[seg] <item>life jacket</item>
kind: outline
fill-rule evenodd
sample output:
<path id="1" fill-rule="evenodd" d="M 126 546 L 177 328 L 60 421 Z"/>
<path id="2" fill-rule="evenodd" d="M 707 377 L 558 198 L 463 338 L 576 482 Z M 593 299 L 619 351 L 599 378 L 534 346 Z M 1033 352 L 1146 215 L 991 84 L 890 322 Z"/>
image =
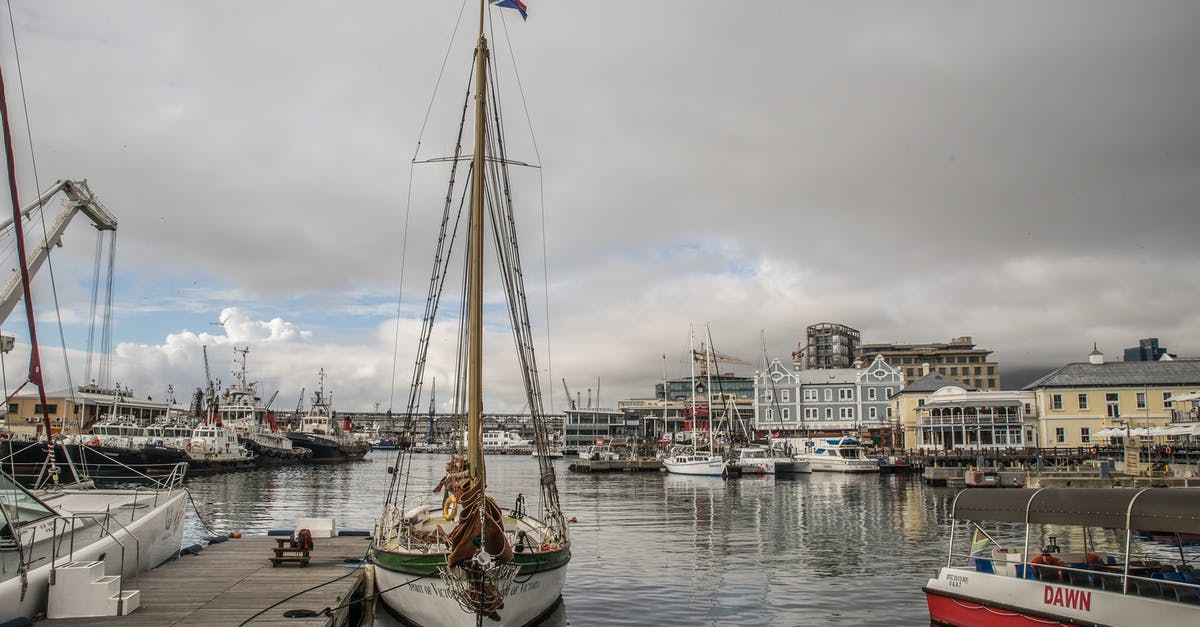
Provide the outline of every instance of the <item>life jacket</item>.
<path id="1" fill-rule="evenodd" d="M 311 551 L 314 547 L 313 535 L 309 529 L 300 529 L 297 534 L 296 544 L 296 548 L 305 551 Z"/>

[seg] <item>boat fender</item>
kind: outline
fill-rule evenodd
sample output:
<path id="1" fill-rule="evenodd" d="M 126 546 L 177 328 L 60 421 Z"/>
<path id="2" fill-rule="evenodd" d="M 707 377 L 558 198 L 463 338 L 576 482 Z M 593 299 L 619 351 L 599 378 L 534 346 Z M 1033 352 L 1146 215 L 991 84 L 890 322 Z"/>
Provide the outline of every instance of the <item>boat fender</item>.
<path id="1" fill-rule="evenodd" d="M 209 545 L 218 544 L 224 542 L 230 538 L 226 535 L 219 535 L 209 538 L 207 541 Z"/>
<path id="2" fill-rule="evenodd" d="M 452 494 L 448 494 L 446 499 L 443 501 L 442 512 L 443 518 L 448 521 L 453 521 L 457 513 L 457 498 Z"/>

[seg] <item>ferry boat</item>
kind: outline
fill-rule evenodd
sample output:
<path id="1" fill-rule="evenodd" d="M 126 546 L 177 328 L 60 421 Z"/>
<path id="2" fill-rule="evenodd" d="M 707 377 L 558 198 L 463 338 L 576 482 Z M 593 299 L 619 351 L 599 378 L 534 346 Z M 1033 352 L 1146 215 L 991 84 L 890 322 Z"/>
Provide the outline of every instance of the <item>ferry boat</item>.
<path id="1" fill-rule="evenodd" d="M 932 624 L 961 627 L 1009 625 L 1200 625 L 1200 575 L 1195 568 L 1195 548 L 1184 549 L 1189 534 L 1200 534 L 1200 490 L 1192 488 L 1049 488 L 1045 489 L 966 489 L 954 497 L 949 554 L 945 565 L 924 587 Z M 1176 547 L 1134 541 L 1145 533 L 1156 539 L 1173 539 Z M 1066 533 L 1041 542 L 1042 534 L 1065 528 Z M 1072 545 L 1058 546 L 1058 537 L 1062 537 Z"/>
<path id="2" fill-rule="evenodd" d="M 813 472 L 870 473 L 877 473 L 880 469 L 878 462 L 866 456 L 858 439 L 847 437 L 839 437 L 806 442 L 803 451 L 795 456 L 796 461 L 808 461 Z"/>
<path id="3" fill-rule="evenodd" d="M 519 432 L 515 431 L 491 430 L 483 432 L 482 439 L 482 445 L 485 453 L 498 453 L 502 454 L 517 453 L 523 454 L 533 452 L 533 441 L 523 438 Z"/>

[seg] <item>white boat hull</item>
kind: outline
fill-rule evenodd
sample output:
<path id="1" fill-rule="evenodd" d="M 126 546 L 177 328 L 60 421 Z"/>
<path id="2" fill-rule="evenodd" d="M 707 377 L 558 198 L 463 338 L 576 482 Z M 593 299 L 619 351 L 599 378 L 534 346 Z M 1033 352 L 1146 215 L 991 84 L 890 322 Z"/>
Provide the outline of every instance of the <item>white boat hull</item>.
<path id="1" fill-rule="evenodd" d="M 477 624 L 475 614 L 464 611 L 447 585 L 436 575 L 413 580 L 418 575 L 388 570 L 376 565 L 375 574 L 378 589 L 384 591 L 381 596 L 388 608 L 408 621 L 421 626 L 454 626 L 471 627 Z M 518 577 L 504 601 L 504 608 L 498 611 L 501 621 L 496 621 L 486 617 L 481 617 L 481 625 L 521 626 L 529 624 L 551 609 L 559 600 L 568 570 L 564 567 L 527 576 Z"/>
<path id="2" fill-rule="evenodd" d="M 779 474 L 810 474 L 813 472 L 812 465 L 808 460 L 793 460 L 785 462 L 776 462 L 776 472 Z"/>
<path id="3" fill-rule="evenodd" d="M 820 456 L 813 456 L 805 459 L 810 463 L 812 472 L 864 473 L 878 473 L 880 469 L 878 463 L 872 460 L 827 458 Z"/>
<path id="4" fill-rule="evenodd" d="M 60 519 L 58 529 L 64 540 L 55 557 L 55 567 L 74 561 L 104 561 L 106 574 L 123 576 L 122 586 L 127 589 L 136 588 L 134 576 L 158 565 L 175 555 L 181 546 L 187 492 L 180 490 L 161 497 L 157 505 L 148 504 L 152 509 L 132 521 L 116 507 L 113 516 L 130 534 L 113 525 L 113 535 L 100 534 L 94 522 L 76 529 L 74 551 L 69 550 L 71 534 L 62 534 L 67 524 Z M 0 623 L 20 617 L 32 619 L 36 614 L 46 611 L 51 570 L 49 547 L 43 542 L 37 542 L 33 548 L 35 560 L 45 554 L 39 565 L 28 572 L 28 586 L 22 598 L 22 582 L 16 571 L 17 550 L 6 550 L 3 558 L 6 571 L 0 581 Z M 65 491 L 61 497 L 46 498 L 46 502 L 54 506 L 71 507 L 77 512 L 104 511 L 105 491 Z M 53 532 L 53 523 L 49 520 L 38 525 L 37 538 L 49 538 Z M 154 498 L 154 493 L 142 491 L 139 502 Z M 124 563 L 122 569 L 122 543 L 125 547 Z M 94 503 L 98 509 L 92 510 L 87 506 Z"/>
<path id="5" fill-rule="evenodd" d="M 705 460 L 682 462 L 673 461 L 669 459 L 664 461 L 664 466 L 668 472 L 675 474 L 699 476 L 723 476 L 725 468 L 725 463 L 718 458 Z"/>
<path id="6" fill-rule="evenodd" d="M 1180 603 L 1163 599 L 1075 586 L 1055 581 L 1050 582 L 983 573 L 970 569 L 942 567 L 936 579 L 930 579 L 924 588 L 931 611 L 931 619 L 940 623 L 968 626 L 1090 624 L 1109 625 L 1197 625 L 1200 608 L 1190 603 Z"/>

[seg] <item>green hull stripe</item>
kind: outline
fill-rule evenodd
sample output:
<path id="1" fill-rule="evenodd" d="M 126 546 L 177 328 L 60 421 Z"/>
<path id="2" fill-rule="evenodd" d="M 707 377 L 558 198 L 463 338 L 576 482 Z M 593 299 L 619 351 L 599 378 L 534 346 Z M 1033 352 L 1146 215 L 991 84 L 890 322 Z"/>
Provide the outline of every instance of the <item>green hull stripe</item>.
<path id="1" fill-rule="evenodd" d="M 412 554 L 403 554 L 372 547 L 370 553 L 370 561 L 378 566 L 391 571 L 420 575 L 430 575 L 437 574 L 439 566 L 445 566 L 445 554 L 416 555 Z M 563 549 L 553 553 L 531 554 L 515 554 L 512 563 L 520 565 L 519 575 L 525 575 L 552 570 L 565 566 L 571 558 L 570 549 Z"/>

